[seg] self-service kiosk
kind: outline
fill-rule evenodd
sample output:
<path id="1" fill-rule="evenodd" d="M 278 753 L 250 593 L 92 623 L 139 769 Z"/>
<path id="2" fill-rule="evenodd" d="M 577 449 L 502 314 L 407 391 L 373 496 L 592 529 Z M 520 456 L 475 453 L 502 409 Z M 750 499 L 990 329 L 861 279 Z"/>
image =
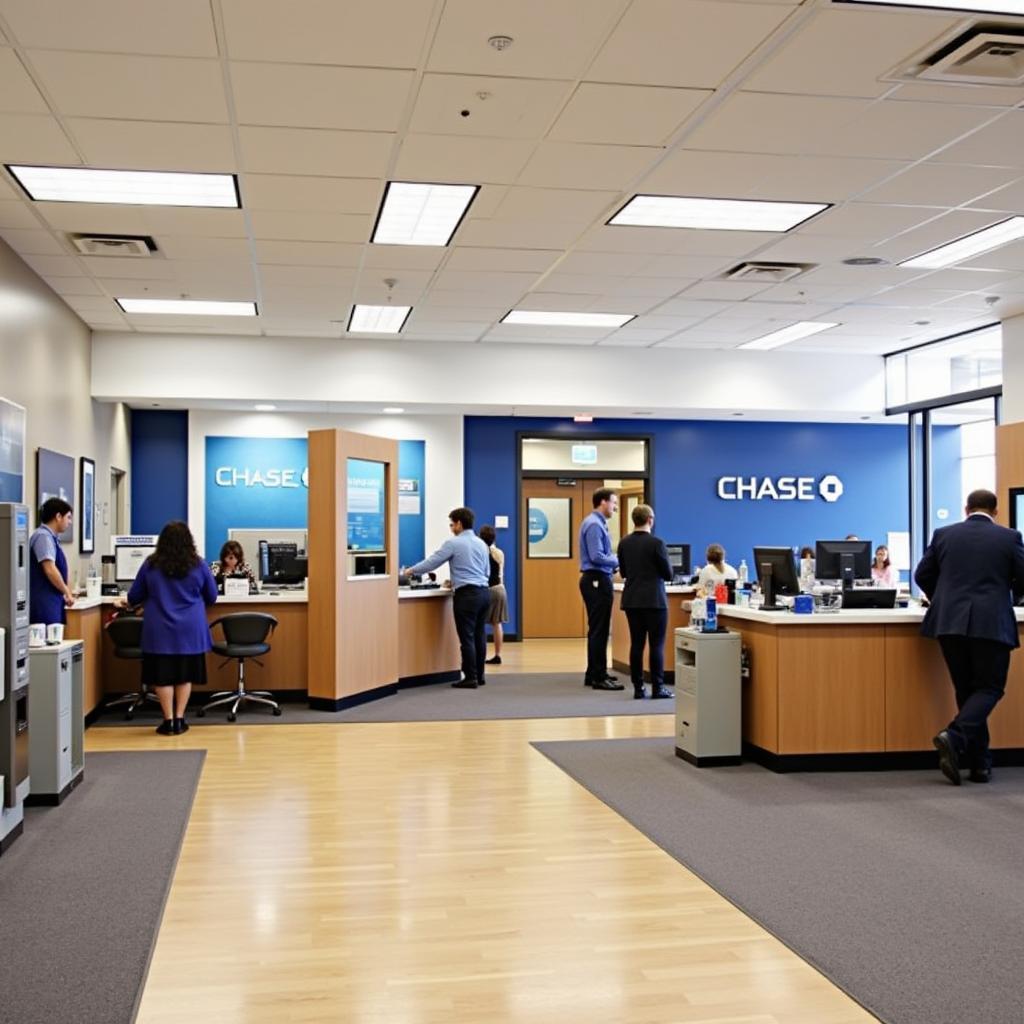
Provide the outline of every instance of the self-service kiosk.
<path id="1" fill-rule="evenodd" d="M 3 792 L 0 801 L 0 853 L 15 840 L 22 830 L 24 814 L 24 801 L 29 792 L 29 742 L 28 701 L 29 675 L 29 586 L 28 582 L 29 536 L 29 511 L 26 505 L 0 502 L 0 630 L 3 636 L 2 649 L 3 672 L 0 676 L 0 773 L 3 777 Z"/>

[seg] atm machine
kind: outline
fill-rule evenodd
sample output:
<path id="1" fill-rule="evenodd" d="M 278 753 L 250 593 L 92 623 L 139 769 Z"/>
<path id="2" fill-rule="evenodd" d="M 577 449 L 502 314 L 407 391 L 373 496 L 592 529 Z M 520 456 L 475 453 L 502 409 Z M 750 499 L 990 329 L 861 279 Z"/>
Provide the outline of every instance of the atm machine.
<path id="1" fill-rule="evenodd" d="M 28 645 L 29 627 L 28 561 L 29 555 L 29 511 L 26 505 L 0 502 L 0 630 L 2 634 L 2 659 L 3 671 L 0 675 L 0 774 L 3 778 L 3 790 L 0 802 L 0 854 L 21 834 L 24 818 L 24 801 L 29 792 L 29 734 L 28 711 L 29 655 Z"/>

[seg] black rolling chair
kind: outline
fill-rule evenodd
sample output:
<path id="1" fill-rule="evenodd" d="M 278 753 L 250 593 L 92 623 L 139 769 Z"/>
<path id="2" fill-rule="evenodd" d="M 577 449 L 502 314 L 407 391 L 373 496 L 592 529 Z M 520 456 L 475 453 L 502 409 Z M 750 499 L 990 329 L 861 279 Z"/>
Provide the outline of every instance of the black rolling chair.
<path id="1" fill-rule="evenodd" d="M 196 711 L 198 717 L 203 717 L 207 711 L 217 706 L 232 704 L 226 720 L 235 722 L 239 708 L 250 702 L 270 707 L 276 717 L 282 714 L 281 707 L 273 700 L 269 691 L 247 691 L 245 687 L 245 660 L 250 659 L 263 666 L 258 657 L 272 650 L 268 641 L 278 623 L 277 619 L 270 614 L 258 612 L 243 612 L 223 616 L 210 624 L 211 631 L 216 625 L 221 627 L 225 640 L 213 644 L 212 652 L 226 658 L 221 667 L 233 658 L 238 661 L 237 687 L 235 691 L 222 691 L 214 694 L 208 702 Z"/>
<path id="2" fill-rule="evenodd" d="M 128 660 L 141 661 L 143 655 L 141 647 L 142 625 L 143 619 L 137 616 L 124 616 L 111 620 L 106 627 L 107 632 L 114 645 L 115 657 Z M 158 697 L 140 682 L 139 690 L 113 700 L 106 705 L 108 709 L 128 704 L 125 716 L 127 720 L 133 719 L 135 711 L 149 701 L 159 705 Z"/>

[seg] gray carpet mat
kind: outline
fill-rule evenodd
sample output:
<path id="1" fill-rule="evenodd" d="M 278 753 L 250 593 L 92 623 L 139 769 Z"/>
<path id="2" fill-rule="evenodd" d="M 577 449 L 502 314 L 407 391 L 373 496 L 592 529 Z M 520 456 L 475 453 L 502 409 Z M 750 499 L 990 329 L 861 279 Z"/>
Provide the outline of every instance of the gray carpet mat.
<path id="1" fill-rule="evenodd" d="M 1024 769 L 998 769 L 991 785 L 953 787 L 935 772 L 776 774 L 753 765 L 698 770 L 675 757 L 671 738 L 534 743 L 541 753 L 814 966 L 876 1016 L 890 1024 L 1020 1024 L 1024 1019 Z"/>
<path id="2" fill-rule="evenodd" d="M 366 722 L 397 722 L 561 718 L 674 713 L 674 700 L 633 700 L 631 684 L 623 691 L 595 691 L 583 685 L 581 673 L 495 674 L 489 677 L 485 686 L 476 690 L 453 689 L 450 684 L 427 685 L 401 690 L 396 694 L 336 713 L 313 710 L 301 703 L 284 702 L 282 716 L 273 716 L 270 710 L 251 705 L 239 714 L 237 724 L 290 724 Z M 118 708 L 105 714 L 93 724 L 100 726 L 159 724 L 161 714 L 155 709 L 137 713 L 133 722 L 126 722 Z M 191 725 L 226 724 L 226 709 L 222 706 L 200 719 L 191 708 L 187 719 Z M 206 699 L 200 691 L 195 699 L 200 702 Z"/>
<path id="3" fill-rule="evenodd" d="M 4 1024 L 127 1024 L 134 1020 L 205 755 L 202 751 L 92 753 L 86 756 L 84 780 L 59 807 L 27 809 L 24 833 L 0 859 L 0 1020 Z"/>

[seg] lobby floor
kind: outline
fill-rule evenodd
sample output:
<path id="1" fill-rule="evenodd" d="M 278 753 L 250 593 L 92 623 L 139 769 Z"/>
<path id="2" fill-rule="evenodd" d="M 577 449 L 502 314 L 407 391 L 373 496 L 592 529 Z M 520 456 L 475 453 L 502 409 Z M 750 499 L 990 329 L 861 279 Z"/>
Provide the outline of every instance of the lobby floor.
<path id="1" fill-rule="evenodd" d="M 207 758 L 138 1016 L 140 1024 L 210 1020 L 222 1024 L 349 1021 L 365 1024 L 479 1024 L 486 1022 L 600 1022 L 718 1024 L 859 1024 L 873 1017 L 532 748 L 529 741 L 671 735 L 671 717 L 616 718 L 202 728 L 176 738 L 157 737 L 149 728 L 89 729 L 86 750 L 206 749 Z M 503 670 L 565 671 L 581 665 L 582 641 L 535 641 L 507 646 Z"/>

